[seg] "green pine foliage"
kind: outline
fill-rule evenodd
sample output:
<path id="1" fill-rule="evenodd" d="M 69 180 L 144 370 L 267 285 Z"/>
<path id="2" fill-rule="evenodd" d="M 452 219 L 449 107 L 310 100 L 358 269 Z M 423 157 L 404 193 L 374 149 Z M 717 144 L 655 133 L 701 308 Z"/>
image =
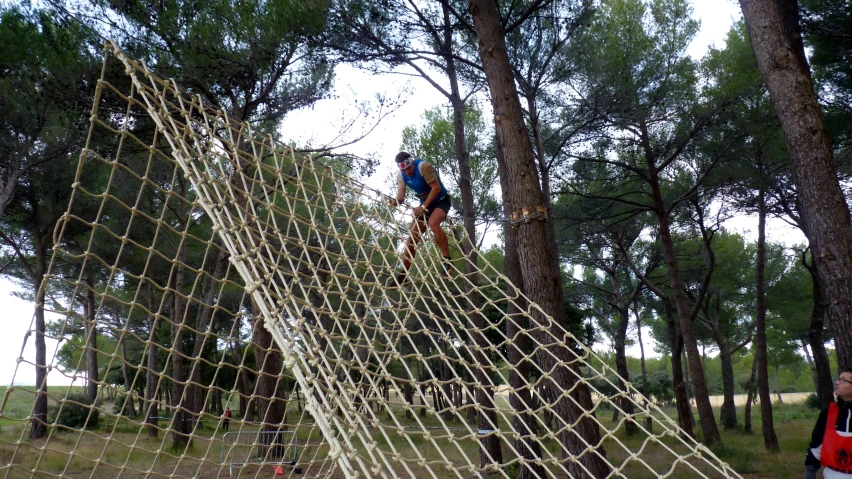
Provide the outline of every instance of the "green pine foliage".
<path id="1" fill-rule="evenodd" d="M 48 422 L 63 426 L 72 429 L 95 429 L 98 425 L 100 414 L 97 404 L 90 404 L 86 394 L 81 392 L 72 392 L 66 396 L 63 400 L 49 408 L 48 417 Z"/>

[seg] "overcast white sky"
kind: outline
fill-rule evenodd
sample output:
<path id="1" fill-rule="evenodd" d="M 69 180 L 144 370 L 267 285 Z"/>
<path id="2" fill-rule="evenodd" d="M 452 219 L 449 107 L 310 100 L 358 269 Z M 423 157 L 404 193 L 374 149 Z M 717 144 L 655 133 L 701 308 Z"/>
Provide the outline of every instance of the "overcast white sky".
<path id="1" fill-rule="evenodd" d="M 372 99 L 376 93 L 393 93 L 399 89 L 400 78 L 371 77 L 353 69 L 339 70 L 336 85 L 337 99 L 323 101 L 311 109 L 291 114 L 283 126 L 284 139 L 297 139 L 301 142 L 313 137 L 316 143 L 328 142 L 327 132 L 335 130 L 335 120 L 355 102 Z M 349 150 L 362 155 L 378 154 L 384 164 L 369 182 L 379 188 L 392 170 L 390 161 L 399 149 L 402 129 L 406 126 L 419 123 L 422 111 L 443 103 L 443 99 L 430 85 L 416 79 L 406 80 L 413 94 L 405 105 L 381 124 L 367 139 Z M 27 331 L 31 329 L 33 305 L 10 295 L 15 287 L 7 281 L 0 281 L 0 310 L 5 312 L 5 326 L 0 339 L 0 384 L 35 384 L 34 367 L 24 363 L 16 368 Z M 693 57 L 700 58 L 710 45 L 724 47 L 724 38 L 731 25 L 741 17 L 738 4 L 730 0 L 697 0 L 694 6 L 694 17 L 701 20 L 701 30 L 689 50 Z M 755 228 L 749 219 L 730 224 L 732 228 L 745 233 Z M 775 225 L 772 236 L 777 240 L 795 234 L 792 230 Z M 54 371 L 48 376 L 50 385 L 68 384 L 68 379 Z M 33 337 L 29 336 L 22 356 L 34 362 Z M 51 362 L 57 343 L 48 341 L 48 354 Z M 646 339 L 646 353 L 653 350 L 650 339 Z"/>

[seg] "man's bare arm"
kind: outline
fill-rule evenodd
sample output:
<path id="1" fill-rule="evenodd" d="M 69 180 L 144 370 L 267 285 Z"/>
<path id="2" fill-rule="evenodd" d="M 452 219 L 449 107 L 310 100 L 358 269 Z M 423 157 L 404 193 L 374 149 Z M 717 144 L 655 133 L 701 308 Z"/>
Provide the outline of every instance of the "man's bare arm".
<path id="1" fill-rule="evenodd" d="M 398 189 L 396 197 L 396 200 L 398 204 L 403 202 L 405 198 L 406 185 L 405 183 L 399 175 L 398 177 Z"/>
<path id="2" fill-rule="evenodd" d="M 426 199 L 423 200 L 422 204 L 425 209 L 430 209 L 433 201 L 435 200 L 440 193 L 441 189 L 440 183 L 433 165 L 430 163 L 425 161 L 420 164 L 420 172 L 425 181 L 432 189 Z"/>
<path id="3" fill-rule="evenodd" d="M 431 209 L 432 202 L 437 198 L 441 191 L 440 184 L 437 179 L 428 183 L 431 188 L 431 190 L 428 196 L 423 202 L 423 207 L 427 209 Z"/>

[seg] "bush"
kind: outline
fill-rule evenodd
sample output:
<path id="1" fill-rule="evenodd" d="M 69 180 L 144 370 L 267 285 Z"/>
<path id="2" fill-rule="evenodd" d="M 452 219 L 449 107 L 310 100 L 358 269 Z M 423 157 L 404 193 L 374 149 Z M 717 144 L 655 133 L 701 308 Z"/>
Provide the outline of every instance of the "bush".
<path id="1" fill-rule="evenodd" d="M 90 405 L 87 395 L 83 393 L 71 393 L 57 405 L 50 407 L 48 418 L 49 422 L 75 429 L 93 429 L 97 427 L 99 416 L 99 409 Z"/>
<path id="2" fill-rule="evenodd" d="M 615 395 L 619 391 L 613 386 L 618 384 L 618 380 L 616 376 L 613 375 L 606 378 L 607 379 L 597 378 L 590 380 L 590 382 L 594 389 L 600 393 L 605 396 L 611 396 Z"/>
<path id="3" fill-rule="evenodd" d="M 118 392 L 113 402 L 112 413 L 116 415 L 129 416 L 129 407 L 125 407 L 128 400 L 133 402 L 133 396 L 125 392 Z"/>
<path id="4" fill-rule="evenodd" d="M 674 393 L 672 379 L 668 372 L 664 371 L 659 371 L 648 376 L 648 393 L 657 405 L 668 406 L 674 404 Z M 634 382 L 634 387 L 640 392 L 644 391 L 643 380 L 641 376 L 637 375 L 632 378 Z"/>
<path id="5" fill-rule="evenodd" d="M 820 401 L 818 397 L 815 393 L 810 393 L 807 397 L 804 404 L 810 408 L 822 410 L 822 406 Z"/>

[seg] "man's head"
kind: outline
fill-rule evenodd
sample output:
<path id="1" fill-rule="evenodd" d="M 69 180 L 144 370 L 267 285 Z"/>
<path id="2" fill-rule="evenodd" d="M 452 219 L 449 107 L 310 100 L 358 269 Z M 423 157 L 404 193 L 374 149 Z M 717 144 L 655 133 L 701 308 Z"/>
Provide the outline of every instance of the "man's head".
<path id="1" fill-rule="evenodd" d="M 409 153 L 402 151 L 397 154 L 395 158 L 396 163 L 399 168 L 408 175 L 410 176 L 412 172 L 413 168 L 413 163 L 414 161 L 412 157 Z"/>
<path id="2" fill-rule="evenodd" d="M 837 397 L 845 401 L 852 401 L 852 368 L 844 368 L 834 382 L 834 392 Z"/>

